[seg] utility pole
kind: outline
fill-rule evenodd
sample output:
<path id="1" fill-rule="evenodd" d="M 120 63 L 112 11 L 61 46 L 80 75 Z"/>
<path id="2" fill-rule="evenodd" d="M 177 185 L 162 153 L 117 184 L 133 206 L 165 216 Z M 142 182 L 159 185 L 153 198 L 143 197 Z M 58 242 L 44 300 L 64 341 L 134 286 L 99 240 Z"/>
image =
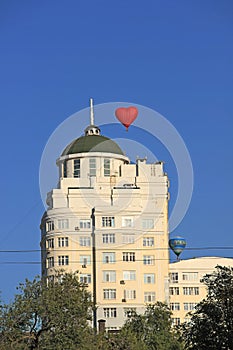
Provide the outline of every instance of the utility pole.
<path id="1" fill-rule="evenodd" d="M 92 220 L 92 259 L 93 277 L 93 328 L 95 333 L 97 333 L 97 315 L 96 296 L 96 252 L 95 233 L 95 208 L 92 208 L 91 218 Z"/>

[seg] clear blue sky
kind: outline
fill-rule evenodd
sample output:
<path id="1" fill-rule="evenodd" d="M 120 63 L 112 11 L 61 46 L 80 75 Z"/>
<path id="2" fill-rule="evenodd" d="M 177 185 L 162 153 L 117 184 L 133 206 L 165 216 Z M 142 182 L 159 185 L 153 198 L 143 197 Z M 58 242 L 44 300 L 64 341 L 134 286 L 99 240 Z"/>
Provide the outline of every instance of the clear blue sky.
<path id="1" fill-rule="evenodd" d="M 40 233 L 39 224 L 44 210 L 39 191 L 38 179 L 40 159 L 46 142 L 52 132 L 67 117 L 88 105 L 88 98 L 93 96 L 96 104 L 115 101 L 128 101 L 153 108 L 167 118 L 181 134 L 189 150 L 193 163 L 195 179 L 193 197 L 188 213 L 176 231 L 187 239 L 189 247 L 233 246 L 232 230 L 233 212 L 232 195 L 233 151 L 232 124 L 233 106 L 232 102 L 233 86 L 232 74 L 233 68 L 233 4 L 231 0 L 181 1 L 164 0 L 138 1 L 134 0 L 120 1 L 101 0 L 97 1 L 57 1 L 2 0 L 0 4 L 0 64 L 1 166 L 1 180 L 0 184 L 1 198 L 1 250 L 39 250 Z M 1 290 L 3 299 L 8 300 L 13 297 L 16 285 L 27 277 L 31 278 L 40 272 L 40 252 L 25 253 L 0 253 Z M 182 258 L 204 255 L 232 256 L 233 250 L 199 251 L 186 250 Z M 35 264 L 5 264 L 5 262 L 35 262 Z"/>

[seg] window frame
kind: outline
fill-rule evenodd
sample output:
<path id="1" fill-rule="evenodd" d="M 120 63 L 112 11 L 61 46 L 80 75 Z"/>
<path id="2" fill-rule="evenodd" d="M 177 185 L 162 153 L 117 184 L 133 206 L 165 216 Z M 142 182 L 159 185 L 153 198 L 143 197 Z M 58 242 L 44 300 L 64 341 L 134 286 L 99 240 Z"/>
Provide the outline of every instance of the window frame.
<path id="1" fill-rule="evenodd" d="M 53 249 L 54 247 L 54 238 L 49 238 L 48 240 L 47 238 L 46 244 L 47 242 L 46 246 L 47 244 L 47 249 Z"/>
<path id="2" fill-rule="evenodd" d="M 54 266 L 54 257 L 48 257 L 47 260 L 47 268 L 53 268 Z"/>
<path id="3" fill-rule="evenodd" d="M 79 239 L 79 243 L 80 247 L 90 247 L 91 245 L 91 237 L 89 236 L 80 236 Z"/>
<path id="4" fill-rule="evenodd" d="M 67 237 L 58 237 L 58 247 L 61 248 L 65 247 L 69 247 L 69 238 Z"/>
<path id="5" fill-rule="evenodd" d="M 81 176 L 81 162 L 80 158 L 76 158 L 78 159 L 74 159 L 73 166 L 73 177 L 76 178 L 80 178 Z"/>
<path id="6" fill-rule="evenodd" d="M 117 316 L 117 308 L 115 307 L 104 307 L 103 309 L 103 313 L 105 318 L 116 318 Z"/>
<path id="7" fill-rule="evenodd" d="M 102 219 L 102 227 L 115 227 L 115 217 L 113 216 L 103 216 Z"/>
<path id="8" fill-rule="evenodd" d="M 129 216 L 126 216 L 122 217 L 122 227 L 126 228 L 130 228 L 134 227 L 134 218 Z"/>
<path id="9" fill-rule="evenodd" d="M 143 255 L 143 264 L 146 265 L 154 265 L 155 263 L 155 261 L 154 263 L 155 259 L 154 255 Z"/>
<path id="10" fill-rule="evenodd" d="M 192 295 L 190 296 L 195 295 L 199 295 L 199 287 L 186 286 L 188 287 L 183 287 L 183 295 Z"/>
<path id="11" fill-rule="evenodd" d="M 82 229 L 90 229 L 91 227 L 91 220 L 89 219 L 80 219 L 79 222 L 79 228 Z"/>
<path id="12" fill-rule="evenodd" d="M 110 158 L 104 158 L 104 177 L 108 177 L 110 176 L 111 166 L 110 162 Z"/>
<path id="13" fill-rule="evenodd" d="M 102 236 L 102 243 L 107 244 L 115 244 L 115 233 L 103 233 Z"/>
<path id="14" fill-rule="evenodd" d="M 154 219 L 150 218 L 146 218 L 142 219 L 142 229 L 154 229 L 155 227 L 154 223 Z"/>
<path id="15" fill-rule="evenodd" d="M 58 258 L 58 266 L 68 266 L 69 264 L 69 256 L 67 255 L 59 255 Z"/>
<path id="16" fill-rule="evenodd" d="M 104 288 L 103 291 L 103 299 L 106 300 L 115 300 L 116 298 L 116 289 L 108 288 Z"/>
<path id="17" fill-rule="evenodd" d="M 91 265 L 91 255 L 82 255 L 81 253 L 80 258 L 80 264 L 83 265 Z"/>
<path id="18" fill-rule="evenodd" d="M 146 247 L 153 247 L 154 245 L 154 237 L 143 237 L 143 246 Z"/>
<path id="19" fill-rule="evenodd" d="M 69 220 L 67 219 L 62 218 L 64 219 L 59 219 L 57 220 L 57 224 L 58 230 L 62 230 L 70 228 L 69 227 Z"/>
<path id="20" fill-rule="evenodd" d="M 135 300 L 136 298 L 136 290 L 134 289 L 126 289 L 128 290 L 124 290 L 124 299 L 127 300 Z"/>
<path id="21" fill-rule="evenodd" d="M 50 220 L 46 222 L 46 232 L 54 231 L 55 229 L 55 224 L 53 220 Z"/>
<path id="22" fill-rule="evenodd" d="M 169 287 L 169 295 L 180 295 L 180 288 L 178 287 Z"/>
<path id="23" fill-rule="evenodd" d="M 89 176 L 92 177 L 96 177 L 96 169 L 97 171 L 96 162 L 96 158 L 89 158 Z"/>
<path id="24" fill-rule="evenodd" d="M 105 270 L 101 271 L 103 272 L 103 282 L 108 282 L 112 283 L 116 282 L 116 271 L 114 270 Z"/>
<path id="25" fill-rule="evenodd" d="M 123 280 L 126 281 L 135 281 L 136 279 L 136 270 L 124 270 L 123 273 Z"/>
<path id="26" fill-rule="evenodd" d="M 144 273 L 144 284 L 155 284 L 155 274 L 153 273 Z"/>
<path id="27" fill-rule="evenodd" d="M 122 252 L 122 261 L 127 262 L 135 262 L 136 260 L 136 253 L 134 252 Z"/>
<path id="28" fill-rule="evenodd" d="M 170 310 L 175 311 L 180 311 L 180 303 L 178 302 L 171 302 L 170 305 Z"/>
<path id="29" fill-rule="evenodd" d="M 134 244 L 135 242 L 135 235 L 134 233 L 126 234 L 123 233 L 122 236 L 122 243 L 125 244 Z"/>
<path id="30" fill-rule="evenodd" d="M 144 294 L 144 303 L 154 303 L 156 299 L 156 295 L 154 291 L 145 291 Z"/>
<path id="31" fill-rule="evenodd" d="M 90 273 L 86 273 L 85 275 L 85 273 L 81 273 L 79 276 L 79 279 L 80 283 L 89 284 L 93 283 L 92 282 L 92 278 L 90 277 L 92 277 Z"/>
<path id="32" fill-rule="evenodd" d="M 169 276 L 170 280 L 170 283 L 175 283 L 175 284 L 179 282 L 179 273 L 177 272 L 170 272 Z"/>
<path id="33" fill-rule="evenodd" d="M 104 265 L 105 263 L 108 264 L 112 264 L 116 262 L 116 256 L 115 252 L 103 252 L 102 255 Z M 110 260 L 109 258 L 110 256 Z"/>

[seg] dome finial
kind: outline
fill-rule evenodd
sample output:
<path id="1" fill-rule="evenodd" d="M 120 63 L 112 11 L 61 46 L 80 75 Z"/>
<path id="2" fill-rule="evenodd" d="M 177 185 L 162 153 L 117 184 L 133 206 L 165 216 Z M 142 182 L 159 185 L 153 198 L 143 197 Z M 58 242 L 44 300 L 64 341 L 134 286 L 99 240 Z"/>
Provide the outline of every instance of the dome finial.
<path id="1" fill-rule="evenodd" d="M 93 98 L 90 98 L 90 124 L 85 130 L 85 134 L 86 136 L 91 135 L 100 135 L 100 130 L 96 125 L 95 127 L 94 120 L 94 111 L 93 102 Z"/>
<path id="2" fill-rule="evenodd" d="M 94 125 L 94 111 L 93 102 L 93 98 L 90 98 L 90 125 Z"/>

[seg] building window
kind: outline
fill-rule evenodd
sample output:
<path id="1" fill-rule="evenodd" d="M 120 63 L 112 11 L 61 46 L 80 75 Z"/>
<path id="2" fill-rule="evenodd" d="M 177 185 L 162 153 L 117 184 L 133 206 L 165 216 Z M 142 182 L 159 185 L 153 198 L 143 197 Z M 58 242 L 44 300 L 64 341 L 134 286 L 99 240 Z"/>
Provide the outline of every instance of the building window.
<path id="1" fill-rule="evenodd" d="M 143 258 L 143 264 L 146 265 L 154 265 L 154 256 L 152 255 L 144 255 Z"/>
<path id="2" fill-rule="evenodd" d="M 124 308 L 124 317 L 129 318 L 130 318 L 136 314 L 136 308 L 132 307 L 133 308 Z"/>
<path id="3" fill-rule="evenodd" d="M 125 244 L 131 244 L 135 243 L 135 235 L 133 234 L 123 234 L 122 237 L 122 242 Z"/>
<path id="4" fill-rule="evenodd" d="M 170 295 L 179 295 L 179 287 L 170 287 L 169 290 Z"/>
<path id="5" fill-rule="evenodd" d="M 106 282 L 116 282 L 116 271 L 103 271 L 103 281 Z"/>
<path id="6" fill-rule="evenodd" d="M 54 267 L 54 257 L 51 257 L 47 258 L 47 267 L 50 268 Z"/>
<path id="7" fill-rule="evenodd" d="M 81 219 L 79 222 L 80 229 L 90 229 L 91 227 L 91 223 L 90 219 Z"/>
<path id="8" fill-rule="evenodd" d="M 198 279 L 198 272 L 184 272 L 182 275 L 182 280 L 185 281 L 197 281 Z"/>
<path id="9" fill-rule="evenodd" d="M 50 239 L 48 239 L 47 242 L 47 248 L 54 248 L 54 239 L 52 238 Z"/>
<path id="10" fill-rule="evenodd" d="M 123 261 L 131 262 L 135 262 L 135 253 L 133 252 L 123 252 Z"/>
<path id="11" fill-rule="evenodd" d="M 155 274 L 150 274 L 146 273 L 148 274 L 144 274 L 144 283 L 147 284 L 154 284 L 155 282 Z"/>
<path id="12" fill-rule="evenodd" d="M 199 295 L 199 287 L 183 287 L 183 294 L 186 295 Z"/>
<path id="13" fill-rule="evenodd" d="M 65 265 L 69 265 L 69 257 L 68 255 L 64 256 L 64 255 L 62 256 L 58 256 L 58 265 L 60 266 Z"/>
<path id="14" fill-rule="evenodd" d="M 58 240 L 58 247 L 68 247 L 69 246 L 68 242 L 69 244 L 68 239 L 68 237 L 59 237 Z"/>
<path id="15" fill-rule="evenodd" d="M 116 318 L 117 316 L 117 309 L 115 308 L 106 308 L 102 309 L 104 310 L 104 317 L 107 318 Z"/>
<path id="16" fill-rule="evenodd" d="M 176 303 L 170 303 L 170 309 L 173 311 L 179 311 L 180 309 L 180 303 L 174 302 Z"/>
<path id="17" fill-rule="evenodd" d="M 106 177 L 110 176 L 110 159 L 105 158 L 104 161 L 104 176 Z"/>
<path id="18" fill-rule="evenodd" d="M 126 271 L 123 271 L 123 280 L 127 281 L 128 280 L 136 280 L 136 271 L 134 270 L 130 270 Z"/>
<path id="19" fill-rule="evenodd" d="M 155 292 L 144 292 L 144 302 L 147 303 L 155 302 Z"/>
<path id="20" fill-rule="evenodd" d="M 191 302 L 189 303 L 184 303 L 184 311 L 191 311 L 195 310 L 195 308 L 197 305 L 197 303 L 193 303 Z"/>
<path id="21" fill-rule="evenodd" d="M 115 218 L 113 217 L 102 217 L 102 227 L 114 227 L 115 225 Z"/>
<path id="22" fill-rule="evenodd" d="M 136 290 L 124 290 L 124 299 L 129 300 L 136 299 Z"/>
<path id="23" fill-rule="evenodd" d="M 58 222 L 58 229 L 68 229 L 69 225 L 68 219 L 59 219 Z"/>
<path id="24" fill-rule="evenodd" d="M 68 162 L 64 161 L 63 166 L 63 177 L 66 178 L 67 176 L 67 163 Z"/>
<path id="25" fill-rule="evenodd" d="M 122 217 L 122 227 L 133 227 L 133 218 L 127 217 Z"/>
<path id="26" fill-rule="evenodd" d="M 172 326 L 179 326 L 180 324 L 180 318 L 171 318 L 172 322 Z"/>
<path id="27" fill-rule="evenodd" d="M 150 247 L 154 246 L 154 238 L 152 237 L 144 237 L 143 240 L 143 246 L 147 246 Z"/>
<path id="28" fill-rule="evenodd" d="M 115 253 L 111 252 L 105 252 L 107 253 L 103 253 L 103 263 L 115 263 Z"/>
<path id="29" fill-rule="evenodd" d="M 178 273 L 176 272 L 172 273 L 170 273 L 170 282 L 173 283 L 178 283 Z"/>
<path id="30" fill-rule="evenodd" d="M 145 229 L 153 229 L 154 227 L 154 219 L 142 219 L 142 228 Z"/>
<path id="31" fill-rule="evenodd" d="M 47 224 L 47 232 L 55 230 L 54 229 L 54 221 L 48 221 Z"/>
<path id="32" fill-rule="evenodd" d="M 86 236 L 81 237 L 79 238 L 79 242 L 80 246 L 89 246 L 91 245 L 91 241 L 90 237 Z"/>
<path id="33" fill-rule="evenodd" d="M 111 243 L 115 243 L 115 234 L 111 233 L 105 233 L 107 234 L 102 234 L 102 239 L 103 243 L 107 243 L 105 244 Z"/>
<path id="34" fill-rule="evenodd" d="M 75 159 L 74 162 L 74 177 L 79 178 L 80 176 L 80 159 Z"/>
<path id="35" fill-rule="evenodd" d="M 90 265 L 91 263 L 91 256 L 89 255 L 80 255 L 80 264 L 85 266 L 86 265 Z"/>
<path id="36" fill-rule="evenodd" d="M 96 159 L 94 158 L 90 158 L 89 161 L 89 175 L 92 176 L 96 176 Z"/>
<path id="37" fill-rule="evenodd" d="M 104 299 L 116 299 L 116 289 L 104 289 L 103 291 L 103 295 Z"/>
<path id="38" fill-rule="evenodd" d="M 81 283 L 90 284 L 91 282 L 91 274 L 80 274 L 80 277 L 79 278 Z"/>

